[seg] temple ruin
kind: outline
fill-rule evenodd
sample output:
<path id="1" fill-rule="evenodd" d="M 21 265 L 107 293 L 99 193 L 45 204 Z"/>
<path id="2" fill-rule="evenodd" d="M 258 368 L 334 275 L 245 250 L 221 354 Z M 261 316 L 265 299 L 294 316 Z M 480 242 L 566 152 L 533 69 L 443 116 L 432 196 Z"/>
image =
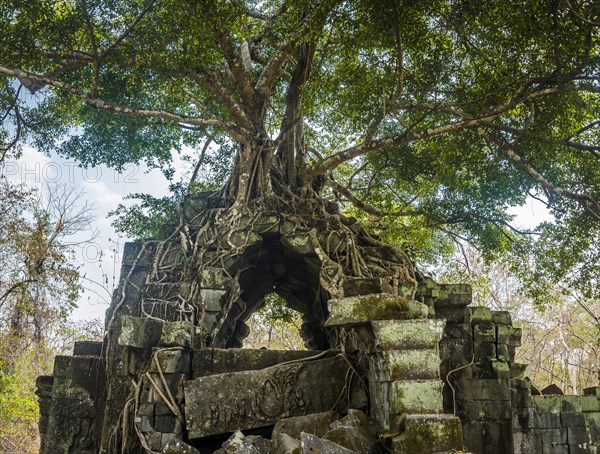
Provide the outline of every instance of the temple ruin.
<path id="1" fill-rule="evenodd" d="M 420 273 L 407 276 L 399 252 L 379 241 L 356 243 L 371 268 L 383 270 L 379 273 L 338 273 L 338 263 L 327 259 L 347 241 L 338 231 L 323 227 L 300 227 L 292 217 L 265 212 L 219 238 L 219 250 L 228 249 L 230 254 L 212 255 L 208 247 L 193 267 L 186 259 L 191 254 L 179 237 L 126 244 L 119 285 L 106 316 L 105 342 L 77 342 L 72 356 L 57 356 L 52 376 L 39 377 L 41 454 L 145 453 L 399 453 L 470 452 L 480 454 L 597 453 L 600 449 L 600 387 L 588 388 L 582 396 L 539 395 L 526 376 L 526 365 L 513 362 L 520 343 L 521 329 L 513 327 L 509 313 L 471 306 L 471 291 L 467 285 L 443 285 Z M 246 321 L 264 302 L 265 294 L 275 291 L 291 308 L 303 314 L 301 333 L 309 350 L 297 351 L 252 350 L 240 348 L 249 331 Z M 200 238 L 201 226 L 194 226 L 194 214 L 205 205 L 186 208 L 190 235 Z M 348 231 L 357 231 L 355 220 L 339 217 Z"/>

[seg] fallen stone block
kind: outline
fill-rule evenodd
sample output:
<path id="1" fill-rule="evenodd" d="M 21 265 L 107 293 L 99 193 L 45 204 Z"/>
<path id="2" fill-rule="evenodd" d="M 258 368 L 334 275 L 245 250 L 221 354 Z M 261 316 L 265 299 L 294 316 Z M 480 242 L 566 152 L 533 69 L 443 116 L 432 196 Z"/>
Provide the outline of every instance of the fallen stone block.
<path id="1" fill-rule="evenodd" d="M 239 429 L 243 430 L 271 425 L 281 418 L 318 413 L 330 410 L 346 411 L 347 376 L 350 371 L 350 366 L 344 358 L 338 357 L 293 363 L 260 370 L 220 374 L 197 378 L 184 382 L 186 425 L 190 439 L 229 432 Z M 358 386 L 358 380 L 352 380 L 352 386 Z"/>
<path id="2" fill-rule="evenodd" d="M 363 454 L 379 454 L 381 447 L 377 437 L 378 434 L 373 425 L 364 412 L 358 410 L 350 409 L 345 417 L 331 423 L 331 428 L 322 438 L 328 440 L 353 451 Z"/>
<path id="3" fill-rule="evenodd" d="M 299 440 L 301 432 L 311 433 L 321 438 L 329 429 L 334 417 L 334 413 L 331 410 L 326 412 L 318 413 L 294 417 L 281 419 L 276 422 L 272 432 L 272 438 L 274 439 L 279 437 L 280 435 L 285 434 L 295 439 Z"/>
<path id="4" fill-rule="evenodd" d="M 322 439 L 312 434 L 302 433 L 300 440 L 300 448 L 302 454 L 362 454 L 355 451 L 350 450 L 329 440 Z"/>
<path id="5" fill-rule="evenodd" d="M 201 454 L 198 450 L 186 443 L 180 440 L 170 440 L 161 451 L 162 454 Z"/>

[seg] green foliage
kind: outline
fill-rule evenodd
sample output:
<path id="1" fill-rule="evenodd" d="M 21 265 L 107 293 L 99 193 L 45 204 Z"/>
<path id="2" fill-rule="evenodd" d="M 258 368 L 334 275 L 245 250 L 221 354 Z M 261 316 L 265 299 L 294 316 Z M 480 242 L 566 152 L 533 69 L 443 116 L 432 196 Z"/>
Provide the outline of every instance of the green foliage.
<path id="1" fill-rule="evenodd" d="M 224 151 L 207 156 L 203 166 L 216 168 L 202 183 L 220 184 L 241 170 L 234 163 L 264 159 L 264 144 L 273 145 L 272 177 L 321 188 L 321 181 L 334 179 L 356 198 L 384 212 L 378 221 L 369 220 L 372 228 L 405 246 L 414 257 L 435 264 L 455 245 L 475 244 L 492 260 L 500 255 L 514 259 L 531 252 L 518 266 L 534 266 L 536 282 L 566 279 L 590 295 L 598 295 L 597 283 L 600 181 L 599 10 L 597 2 L 427 0 L 418 2 L 400 0 L 183 2 L 171 0 L 158 2 L 98 0 L 83 3 L 6 0 L 0 7 L 0 111 L 5 121 L 0 136 L 3 142 L 29 140 L 41 149 L 58 151 L 87 165 L 107 164 L 118 168 L 133 161 L 166 168 L 174 151 L 188 146 L 199 152 L 209 135 Z M 163 235 L 175 224 L 175 206 L 181 197 L 175 194 L 161 200 L 142 195 L 140 205 L 117 209 L 117 228 L 140 236 Z M 531 195 L 546 200 L 558 222 L 540 228 L 541 240 L 525 246 L 506 210 L 523 204 Z M 330 195 L 349 205 L 351 198 L 335 190 Z M 24 98 L 25 86 L 34 94 L 34 100 Z M 294 167 L 284 161 L 292 153 Z"/>
<path id="2" fill-rule="evenodd" d="M 254 348 L 259 348 L 293 350 L 298 350 L 305 349 L 304 343 L 300 335 L 299 331 L 302 321 L 301 314 L 287 307 L 286 302 L 274 292 L 265 296 L 265 305 L 259 310 L 252 314 L 248 322 L 250 329 L 250 334 L 245 340 L 245 345 Z"/>

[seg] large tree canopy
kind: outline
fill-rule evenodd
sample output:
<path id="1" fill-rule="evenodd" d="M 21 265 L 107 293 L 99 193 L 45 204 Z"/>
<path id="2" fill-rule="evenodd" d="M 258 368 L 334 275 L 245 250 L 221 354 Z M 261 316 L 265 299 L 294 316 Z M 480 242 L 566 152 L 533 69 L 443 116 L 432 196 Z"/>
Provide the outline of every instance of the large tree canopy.
<path id="1" fill-rule="evenodd" d="M 538 265 L 556 278 L 568 278 L 597 292 L 600 261 L 600 46 L 600 6 L 597 2 L 566 0 L 520 1 L 408 0 L 239 0 L 233 1 L 113 0 L 4 0 L 0 6 L 0 98 L 4 123 L 2 157 L 25 139 L 45 151 L 56 150 L 87 165 L 102 163 L 117 167 L 143 160 L 162 167 L 183 144 L 203 150 L 208 138 L 221 146 L 223 160 L 231 150 L 231 170 L 220 196 L 224 206 L 241 207 L 277 195 L 313 191 L 347 201 L 368 217 L 371 225 L 387 221 L 408 240 L 417 229 L 440 233 L 450 238 L 477 243 L 494 252 L 521 241 L 505 209 L 522 204 L 530 196 L 544 200 L 558 221 L 542 228 L 534 249 L 547 259 Z M 24 103 L 22 91 L 37 93 L 37 103 Z"/>

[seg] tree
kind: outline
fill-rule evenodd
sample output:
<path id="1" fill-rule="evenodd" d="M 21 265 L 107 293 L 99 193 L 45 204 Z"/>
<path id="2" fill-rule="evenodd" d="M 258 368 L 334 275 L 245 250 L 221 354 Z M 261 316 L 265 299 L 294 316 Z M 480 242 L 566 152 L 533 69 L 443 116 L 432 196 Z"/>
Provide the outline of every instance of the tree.
<path id="1" fill-rule="evenodd" d="M 290 0 L 207 2 L 81 0 L 76 2 L 6 1 L 1 7 L 0 65 L 5 151 L 27 139 L 43 150 L 57 150 L 87 165 L 103 163 L 117 167 L 142 160 L 166 167 L 172 150 L 187 145 L 203 150 L 208 139 L 219 144 L 218 157 L 231 160 L 230 172 L 220 191 L 213 193 L 211 207 L 226 211 L 217 223 L 227 230 L 250 211 L 272 210 L 325 217 L 323 197 L 354 205 L 371 227 L 399 226 L 400 240 L 409 242 L 415 231 L 435 231 L 447 238 L 476 243 L 490 253 L 507 250 L 519 241 L 505 208 L 522 204 L 529 196 L 543 199 L 557 219 L 558 233 L 545 229 L 550 238 L 569 232 L 578 237 L 577 264 L 566 261 L 548 269 L 552 276 L 569 274 L 583 260 L 597 268 L 599 252 L 589 239 L 598 238 L 600 182 L 598 77 L 600 12 L 596 3 L 564 0 L 515 2 L 327 0 L 318 2 Z M 23 86 L 36 96 L 35 106 L 23 99 Z M 360 275 L 363 266 L 359 257 L 352 272 Z M 215 224 L 215 216 L 207 214 L 205 222 Z M 359 255 L 357 248 L 350 248 L 345 255 Z"/>
<path id="2" fill-rule="evenodd" d="M 64 186 L 49 187 L 42 196 L 23 185 L 11 183 L 4 177 L 0 177 L 0 451 L 10 453 L 36 452 L 38 409 L 35 394 L 35 377 L 50 372 L 54 355 L 66 352 L 64 341 L 68 327 L 67 318 L 74 306 L 79 293 L 79 270 L 73 263 L 71 235 L 89 229 L 90 205 L 81 201 L 81 193 Z M 77 334 L 80 339 L 93 331 L 82 326 Z M 63 337 L 63 343 L 57 343 L 57 337 Z"/>

